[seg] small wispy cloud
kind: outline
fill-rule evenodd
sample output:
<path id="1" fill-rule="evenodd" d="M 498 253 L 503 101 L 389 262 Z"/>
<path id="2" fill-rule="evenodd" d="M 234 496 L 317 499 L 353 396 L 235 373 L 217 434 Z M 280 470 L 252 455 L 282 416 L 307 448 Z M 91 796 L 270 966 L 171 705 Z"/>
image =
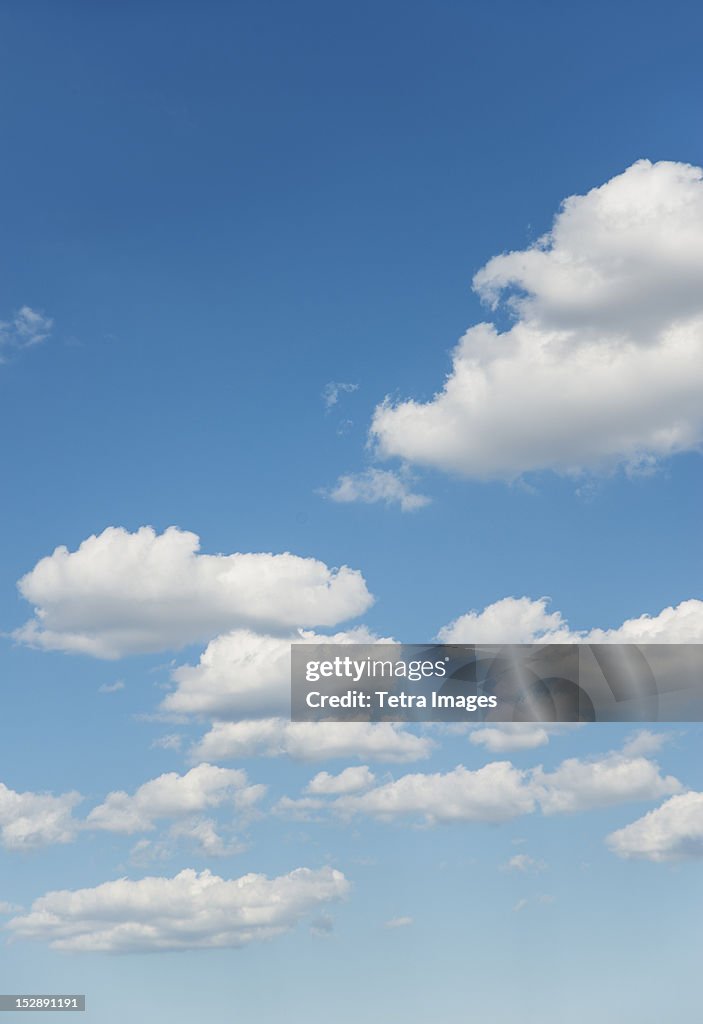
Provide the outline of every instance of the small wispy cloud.
<path id="1" fill-rule="evenodd" d="M 333 489 L 324 493 L 331 500 L 338 503 L 355 503 L 372 504 L 381 502 L 387 505 L 398 504 L 402 511 L 413 511 L 426 506 L 431 502 L 430 497 L 411 491 L 411 478 L 406 474 L 397 473 L 393 471 L 371 468 L 358 474 L 341 475 Z"/>
<path id="2" fill-rule="evenodd" d="M 539 861 L 524 852 L 511 857 L 505 864 L 501 865 L 501 870 L 505 871 L 525 873 L 542 871 L 546 869 L 547 865 L 544 861 Z"/>
<path id="3" fill-rule="evenodd" d="M 180 734 L 168 734 L 154 740 L 151 745 L 151 747 L 157 749 L 172 750 L 176 751 L 180 750 L 182 744 L 183 738 Z"/>
<path id="4" fill-rule="evenodd" d="M 310 930 L 313 936 L 320 938 L 329 937 L 332 933 L 334 929 L 334 920 L 329 914 L 321 914 L 310 922 Z"/>
<path id="5" fill-rule="evenodd" d="M 639 756 L 646 756 L 658 752 L 672 737 L 670 733 L 654 733 L 649 730 L 641 730 L 628 738 L 623 747 L 623 753 L 628 756 L 634 757 Z"/>
<path id="6" fill-rule="evenodd" d="M 523 898 L 517 901 L 512 908 L 514 913 L 518 913 L 524 910 L 529 905 L 538 905 L 547 906 L 552 904 L 556 901 L 553 895 L 542 893 L 531 899 Z"/>
<path id="7" fill-rule="evenodd" d="M 20 905 L 6 901 L 0 900 L 0 915 L 8 915 L 21 912 L 24 908 Z"/>
<path id="8" fill-rule="evenodd" d="M 352 393 L 358 390 L 359 385 L 354 383 L 338 382 L 331 381 L 326 384 L 322 392 L 322 397 L 326 410 L 329 410 L 338 403 L 340 393 Z"/>
<path id="9" fill-rule="evenodd" d="M 408 927 L 413 925 L 414 919 L 409 916 L 400 916 L 386 921 L 383 926 L 388 929 L 394 929 Z"/>
<path id="10" fill-rule="evenodd" d="M 106 683 L 101 685 L 98 689 L 98 693 L 109 694 L 114 693 L 125 689 L 125 684 L 122 680 L 118 680 L 113 683 Z"/>
<path id="11" fill-rule="evenodd" d="M 9 321 L 0 321 L 0 362 L 3 362 L 3 352 L 14 350 L 22 350 L 35 346 L 48 338 L 53 327 L 53 320 L 41 313 L 25 305 L 20 308 Z"/>

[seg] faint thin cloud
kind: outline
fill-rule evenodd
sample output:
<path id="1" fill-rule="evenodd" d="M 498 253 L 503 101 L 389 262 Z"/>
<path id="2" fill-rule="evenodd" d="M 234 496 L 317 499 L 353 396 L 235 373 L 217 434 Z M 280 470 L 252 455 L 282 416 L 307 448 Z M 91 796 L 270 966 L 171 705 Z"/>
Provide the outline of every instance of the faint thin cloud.
<path id="1" fill-rule="evenodd" d="M 151 748 L 178 751 L 181 747 L 183 739 L 182 735 L 178 734 L 168 734 L 154 740 L 151 745 Z"/>
<path id="2" fill-rule="evenodd" d="M 8 915 L 21 912 L 23 909 L 22 905 L 12 903 L 7 901 L 0 901 L 0 915 Z"/>
<path id="3" fill-rule="evenodd" d="M 310 924 L 310 930 L 313 936 L 317 938 L 322 938 L 330 936 L 334 929 L 334 920 L 330 915 L 322 914 L 315 918 Z"/>
<path id="4" fill-rule="evenodd" d="M 53 327 L 54 320 L 26 305 L 20 308 L 9 321 L 0 321 L 0 362 L 5 361 L 4 352 L 23 350 L 39 344 L 48 338 Z"/>
<path id="5" fill-rule="evenodd" d="M 337 382 L 331 381 L 326 384 L 322 392 L 322 397 L 326 410 L 329 410 L 338 403 L 340 393 L 352 393 L 358 390 L 359 385 L 354 383 Z"/>
<path id="6" fill-rule="evenodd" d="M 539 861 L 524 853 L 520 853 L 513 856 L 504 864 L 499 867 L 502 871 L 526 873 L 542 871 L 546 869 L 547 865 L 544 861 Z"/>
<path id="7" fill-rule="evenodd" d="M 527 907 L 535 904 L 545 906 L 553 904 L 555 901 L 555 897 L 549 894 L 541 893 L 531 899 L 523 898 L 517 901 L 513 907 L 513 912 L 518 913 L 522 911 Z"/>
<path id="8" fill-rule="evenodd" d="M 357 474 L 347 474 L 340 477 L 332 490 L 321 492 L 336 503 L 358 503 L 369 504 L 382 503 L 386 505 L 398 504 L 402 512 L 414 511 L 430 504 L 431 500 L 428 496 L 413 492 L 411 488 L 412 477 L 407 473 L 372 468 Z"/>
<path id="9" fill-rule="evenodd" d="M 125 689 L 125 684 L 122 680 L 118 680 L 113 683 L 106 683 L 101 685 L 98 689 L 98 693 L 109 694 Z"/>

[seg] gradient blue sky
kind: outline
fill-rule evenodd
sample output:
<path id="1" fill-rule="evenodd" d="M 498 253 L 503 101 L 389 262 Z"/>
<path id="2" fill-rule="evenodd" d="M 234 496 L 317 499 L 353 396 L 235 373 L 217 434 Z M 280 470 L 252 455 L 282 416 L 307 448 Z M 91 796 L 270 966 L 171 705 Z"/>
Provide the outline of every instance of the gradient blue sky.
<path id="1" fill-rule="evenodd" d="M 701 596 L 701 455 L 682 450 L 647 475 L 530 473 L 517 481 L 462 479 L 434 468 L 411 467 L 413 486 L 433 500 L 405 514 L 395 505 L 333 502 L 326 494 L 340 475 L 399 462 L 376 462 L 366 440 L 374 409 L 388 396 L 427 402 L 441 389 L 456 342 L 469 326 L 489 318 L 506 330 L 506 311 L 490 314 L 471 288 L 472 277 L 492 256 L 526 248 L 549 229 L 563 199 L 606 183 L 641 158 L 703 165 L 701 9 L 696 3 L 358 3 L 30 3 L 0 9 L 0 103 L 3 145 L 0 321 L 8 325 L 24 306 L 53 321 L 48 338 L 31 347 L 5 344 L 0 371 L 4 472 L 2 532 L 0 778 L 14 792 L 82 793 L 79 818 L 114 790 L 132 790 L 164 772 L 189 770 L 187 748 L 210 727 L 207 720 L 169 722 L 155 717 L 173 666 L 196 662 L 205 642 L 107 661 L 22 645 L 10 635 L 32 615 L 14 584 L 60 544 L 72 550 L 107 527 L 174 526 L 199 534 L 202 552 L 289 552 L 360 570 L 377 602 L 358 619 L 378 634 L 423 643 L 459 616 L 507 597 L 549 598 L 573 630 L 607 629 Z M 538 748 L 494 754 L 463 735 L 442 735 L 428 759 L 408 764 L 256 757 L 224 762 L 270 788 L 259 816 L 246 823 L 244 851 L 214 859 L 178 843 L 145 865 L 134 858 L 135 836 L 88 832 L 32 850 L 0 849 L 0 899 L 25 908 L 46 892 L 209 867 L 224 878 L 333 864 L 352 884 L 347 901 L 328 905 L 335 929 L 313 936 L 305 923 L 273 941 L 214 951 L 117 955 L 61 953 L 24 938 L 2 948 L 1 991 L 86 991 L 94 1021 L 272 1021 L 461 1021 L 648 1024 L 695 1019 L 701 861 L 654 863 L 620 858 L 603 842 L 668 796 L 553 817 L 535 813 L 501 824 L 461 823 L 418 828 L 415 821 L 289 820 L 273 809 L 281 796 L 298 797 L 315 773 L 364 762 L 380 779 L 510 759 L 520 770 L 618 751 L 638 727 L 600 727 L 560 733 Z M 687 790 L 703 789 L 699 728 L 673 728 L 645 754 Z M 330 381 L 359 385 L 326 410 L 322 394 Z M 501 871 L 517 850 L 549 867 Z M 180 750 L 152 746 L 170 733 L 182 736 Z M 399 916 L 414 924 L 386 929 Z"/>

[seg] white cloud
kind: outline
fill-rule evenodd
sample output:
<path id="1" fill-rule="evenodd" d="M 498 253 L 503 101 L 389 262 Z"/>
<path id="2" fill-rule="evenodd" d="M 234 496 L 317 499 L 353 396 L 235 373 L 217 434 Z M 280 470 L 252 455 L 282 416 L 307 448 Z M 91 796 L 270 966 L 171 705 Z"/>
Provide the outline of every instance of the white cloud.
<path id="1" fill-rule="evenodd" d="M 533 900 L 523 898 L 517 901 L 513 908 L 513 912 L 518 913 L 525 909 L 527 906 L 536 904 L 544 906 L 553 904 L 555 900 L 553 896 L 548 894 L 538 894 Z"/>
<path id="2" fill-rule="evenodd" d="M 646 756 L 657 752 L 671 739 L 671 735 L 667 733 L 654 733 L 649 730 L 640 730 L 629 738 L 623 746 L 623 754 L 634 757 L 639 756 Z"/>
<path id="3" fill-rule="evenodd" d="M 481 611 L 472 610 L 440 629 L 437 638 L 440 643 L 529 643 L 561 628 L 563 621 L 560 612 L 547 612 L 548 598 L 535 600 L 525 597 L 506 597 L 489 605 Z"/>
<path id="4" fill-rule="evenodd" d="M 703 601 L 695 599 L 684 601 L 675 607 L 667 607 L 653 617 L 646 614 L 624 621 L 619 627 L 608 629 L 572 630 L 559 611 L 548 611 L 549 599 L 544 597 L 538 599 L 507 597 L 487 606 L 481 611 L 470 611 L 439 630 L 438 640 L 443 643 L 666 643 L 703 643 Z"/>
<path id="5" fill-rule="evenodd" d="M 271 757 L 287 755 L 296 760 L 308 761 L 332 758 L 363 758 L 369 760 L 404 762 L 422 759 L 428 757 L 433 745 L 431 740 L 406 731 L 400 726 L 393 723 L 325 722 L 287 722 L 280 717 L 231 723 L 217 721 L 193 749 L 193 757 L 215 761 L 257 756 Z"/>
<path id="6" fill-rule="evenodd" d="M 361 614 L 373 603 L 361 573 L 345 566 L 334 570 L 318 560 L 289 554 L 247 553 L 200 555 L 198 535 L 172 527 L 159 535 L 149 526 L 132 533 L 112 526 L 82 542 L 76 552 L 60 546 L 19 581 L 21 595 L 37 607 L 35 617 L 13 635 L 22 642 L 49 649 L 85 653 L 104 658 L 176 648 L 243 626 L 286 632 L 299 626 L 328 625 Z"/>
<path id="7" fill-rule="evenodd" d="M 109 694 L 121 691 L 125 688 L 125 683 L 121 679 L 111 684 L 103 684 L 99 687 L 98 692 L 106 694 Z"/>
<path id="8" fill-rule="evenodd" d="M 357 502 L 368 504 L 382 502 L 387 505 L 398 504 L 403 512 L 416 510 L 426 506 L 432 501 L 429 497 L 413 492 L 407 474 L 400 474 L 393 471 L 371 468 L 361 473 L 341 475 L 335 487 L 326 494 L 333 501 L 339 503 L 352 503 Z"/>
<path id="9" fill-rule="evenodd" d="M 87 889 L 54 891 L 35 900 L 28 914 L 14 918 L 6 925 L 15 937 L 47 941 L 53 949 L 77 952 L 109 952 L 160 951 L 205 948 L 241 947 L 255 941 L 267 940 L 291 929 L 303 918 L 324 904 L 344 898 L 350 886 L 342 873 L 327 867 L 316 870 L 301 868 L 274 879 L 252 873 L 230 881 L 206 871 L 198 873 L 189 868 L 172 877 L 148 877 L 135 881 L 124 878 Z"/>
<path id="10" fill-rule="evenodd" d="M 698 449 L 703 441 L 703 175 L 700 169 L 683 163 L 640 161 L 590 193 L 566 199 L 549 233 L 528 249 L 492 258 L 474 277 L 474 290 L 494 308 L 507 291 L 507 307 L 516 321 L 502 333 L 490 322 L 471 327 L 454 350 L 452 368 L 442 390 L 427 402 L 387 400 L 375 410 L 371 430 L 380 457 L 394 457 L 479 479 L 513 478 L 530 471 L 610 470 L 620 464 L 637 469 L 677 452 Z"/>
<path id="11" fill-rule="evenodd" d="M 172 824 L 166 833 L 154 839 L 142 838 L 135 843 L 130 853 L 130 863 L 140 867 L 172 859 L 183 845 L 205 858 L 231 856 L 243 852 L 247 845 L 235 836 L 231 826 L 225 827 L 226 837 L 221 834 L 221 827 L 214 819 L 195 816 L 179 819 Z"/>
<path id="12" fill-rule="evenodd" d="M 687 792 L 673 797 L 638 820 L 614 832 L 608 837 L 607 842 L 611 849 L 623 858 L 639 858 L 658 862 L 703 857 L 703 792 Z"/>
<path id="13" fill-rule="evenodd" d="M 203 652 L 197 665 L 180 666 L 171 674 L 177 688 L 163 700 L 162 710 L 183 714 L 205 714 L 222 719 L 290 714 L 290 643 L 325 643 L 348 644 L 393 643 L 391 638 L 379 638 L 363 627 L 358 628 L 332 635 L 322 635 L 302 630 L 283 637 L 264 635 L 247 629 L 236 630 L 215 638 Z"/>
<path id="14" fill-rule="evenodd" d="M 366 765 L 348 767 L 338 774 L 333 775 L 325 771 L 318 773 L 307 785 L 306 792 L 315 795 L 340 795 L 357 792 L 369 788 L 375 782 L 375 776 Z"/>
<path id="15" fill-rule="evenodd" d="M 3 362 L 3 350 L 12 349 L 25 349 L 40 343 L 50 336 L 53 325 L 53 320 L 27 306 L 23 306 L 14 315 L 10 321 L 0 322 L 0 362 Z"/>
<path id="16" fill-rule="evenodd" d="M 69 792 L 56 796 L 48 793 L 16 792 L 0 782 L 0 843 L 6 848 L 14 850 L 27 849 L 49 844 L 70 842 L 75 837 L 77 823 L 72 814 L 74 808 L 83 798 L 76 792 Z"/>
<path id="17" fill-rule="evenodd" d="M 495 725 L 479 728 L 469 733 L 469 739 L 472 744 L 485 746 L 491 753 L 503 753 L 508 751 L 533 749 L 547 744 L 554 728 L 534 723 L 502 723 Z"/>
<path id="18" fill-rule="evenodd" d="M 343 815 L 366 814 L 387 821 L 405 817 L 422 817 L 427 824 L 446 823 L 456 821 L 502 822 L 532 812 L 535 807 L 535 799 L 527 772 L 516 769 L 510 762 L 493 762 L 475 771 L 459 766 L 447 773 L 411 774 L 380 786 L 362 795 L 341 797 L 335 803 L 336 809 Z"/>
<path id="19" fill-rule="evenodd" d="M 388 822 L 404 818 L 419 818 L 429 825 L 454 822 L 501 822 L 532 813 L 539 807 L 543 814 L 571 813 L 608 807 L 627 802 L 656 800 L 680 791 L 681 785 L 673 776 L 663 776 L 657 764 L 642 757 L 629 758 L 618 751 L 587 760 L 566 759 L 554 771 L 546 772 L 541 765 L 529 770 L 516 769 L 509 761 L 491 762 L 479 769 L 471 771 L 460 765 L 448 772 L 409 774 L 371 789 L 363 794 L 340 796 L 330 806 L 343 817 L 365 814 Z"/>
<path id="20" fill-rule="evenodd" d="M 175 840 L 185 840 L 193 843 L 201 854 L 208 857 L 217 856 L 229 856 L 241 852 L 244 848 L 243 844 L 237 840 L 227 841 L 218 831 L 215 821 L 208 818 L 196 818 L 175 823 L 170 830 L 170 836 Z"/>
<path id="21" fill-rule="evenodd" d="M 397 929 L 412 926 L 414 922 L 413 918 L 409 916 L 400 916 L 388 920 L 384 923 L 384 927 L 388 929 Z"/>
<path id="22" fill-rule="evenodd" d="M 291 798 L 284 795 L 273 807 L 274 813 L 282 817 L 306 822 L 323 820 L 323 813 L 326 809 L 325 801 L 317 797 L 309 797 Z"/>
<path id="23" fill-rule="evenodd" d="M 5 901 L 0 901 L 0 914 L 4 915 L 8 915 L 18 913 L 23 909 L 20 905 L 15 904 Z"/>
<path id="24" fill-rule="evenodd" d="M 323 389 L 322 396 L 325 407 L 328 411 L 338 403 L 340 393 L 352 393 L 358 390 L 359 385 L 354 383 L 335 382 L 333 381 L 327 383 Z"/>
<path id="25" fill-rule="evenodd" d="M 653 800 L 676 793 L 683 787 L 673 776 L 662 776 L 658 764 L 643 757 L 631 757 L 615 752 L 600 758 L 585 760 L 574 758 L 564 760 L 553 772 L 546 772 L 540 767 L 535 769 L 532 776 L 534 791 L 545 814 L 568 813 L 612 806 L 623 802 Z"/>
<path id="26" fill-rule="evenodd" d="M 157 738 L 151 743 L 151 747 L 155 749 L 172 750 L 177 751 L 181 748 L 183 740 L 182 735 L 173 733 L 174 734 L 167 734 Z"/>
<path id="27" fill-rule="evenodd" d="M 583 632 L 579 631 L 557 634 L 548 642 L 627 643 L 643 644 L 682 643 L 698 643 L 703 641 L 703 600 L 691 599 L 682 602 L 674 607 L 667 607 L 655 615 L 644 614 L 636 618 L 626 620 L 618 627 L 611 629 L 602 629 L 596 628 Z"/>
<path id="28" fill-rule="evenodd" d="M 87 827 L 129 834 L 152 829 L 156 820 L 198 814 L 207 809 L 229 804 L 232 809 L 249 806 L 264 795 L 265 786 L 248 786 L 246 773 L 240 770 L 220 768 L 203 762 L 183 775 L 173 772 L 164 774 L 143 784 L 131 795 L 123 791 L 114 791 L 107 796 L 103 803 L 93 809 L 86 819 Z"/>
<path id="29" fill-rule="evenodd" d="M 501 870 L 509 872 L 529 873 L 543 871 L 547 866 L 545 862 L 536 860 L 526 853 L 521 853 L 513 856 L 503 865 L 501 865 Z"/>

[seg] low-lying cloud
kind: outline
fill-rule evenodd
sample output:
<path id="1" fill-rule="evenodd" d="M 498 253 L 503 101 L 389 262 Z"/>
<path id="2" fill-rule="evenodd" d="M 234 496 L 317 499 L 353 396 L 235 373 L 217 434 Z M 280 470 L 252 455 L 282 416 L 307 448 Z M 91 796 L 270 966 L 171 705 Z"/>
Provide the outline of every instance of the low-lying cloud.
<path id="1" fill-rule="evenodd" d="M 238 947 L 277 937 L 323 906 L 346 897 L 350 886 L 342 873 L 326 866 L 316 870 L 300 868 L 272 880 L 261 874 L 249 874 L 229 881 L 206 870 L 200 873 L 188 868 L 173 877 L 147 877 L 137 881 L 124 878 L 90 888 L 50 892 L 34 901 L 28 913 L 12 919 L 6 926 L 15 938 L 46 941 L 54 949 L 75 952 L 121 953 Z"/>

